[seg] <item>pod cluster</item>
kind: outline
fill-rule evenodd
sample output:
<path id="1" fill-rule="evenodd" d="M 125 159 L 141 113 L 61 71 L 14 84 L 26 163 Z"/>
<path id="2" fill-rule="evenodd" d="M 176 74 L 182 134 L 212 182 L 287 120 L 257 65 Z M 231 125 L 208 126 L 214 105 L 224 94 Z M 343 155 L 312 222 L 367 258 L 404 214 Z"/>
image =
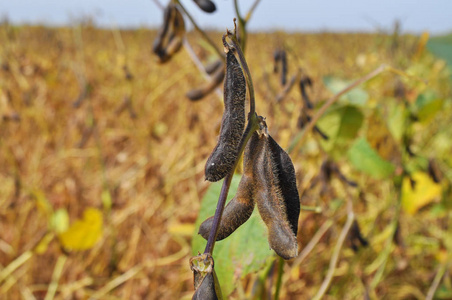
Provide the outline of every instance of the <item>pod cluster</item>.
<path id="1" fill-rule="evenodd" d="M 231 172 L 238 155 L 239 149 L 239 145 L 245 126 L 245 108 L 246 86 L 245 79 L 239 63 L 234 54 L 234 49 L 230 49 L 225 46 L 227 50 L 226 61 L 226 74 L 224 82 L 224 109 L 218 142 L 208 159 L 205 168 L 205 176 L 206 180 L 213 182 L 220 180 Z"/>
<path id="2" fill-rule="evenodd" d="M 164 63 L 168 61 L 173 55 L 179 51 L 182 45 L 183 38 L 185 34 L 185 25 L 183 17 L 177 5 L 171 2 L 170 2 L 164 11 L 164 20 L 162 28 L 159 32 L 157 37 L 154 41 L 153 47 L 153 51 L 158 57 L 160 63 Z"/>
<path id="3" fill-rule="evenodd" d="M 283 49 L 279 49 L 274 52 L 274 73 L 279 73 L 279 65 L 281 65 L 281 85 L 285 85 L 287 81 L 287 74 L 288 70 L 287 63 L 286 51 Z"/>
<path id="4" fill-rule="evenodd" d="M 294 166 L 289 156 L 266 131 L 265 127 L 262 131 L 254 133 L 247 144 L 244 155 L 244 173 L 240 182 L 236 196 L 226 206 L 220 223 L 217 240 L 223 239 L 227 237 L 250 218 L 256 202 L 261 217 L 268 228 L 268 239 L 270 247 L 282 258 L 289 259 L 296 257 L 298 253 L 297 234 L 300 209 L 299 195 L 297 190 Z M 213 220 L 212 216 L 201 224 L 199 232 L 204 238 L 208 239 Z"/>

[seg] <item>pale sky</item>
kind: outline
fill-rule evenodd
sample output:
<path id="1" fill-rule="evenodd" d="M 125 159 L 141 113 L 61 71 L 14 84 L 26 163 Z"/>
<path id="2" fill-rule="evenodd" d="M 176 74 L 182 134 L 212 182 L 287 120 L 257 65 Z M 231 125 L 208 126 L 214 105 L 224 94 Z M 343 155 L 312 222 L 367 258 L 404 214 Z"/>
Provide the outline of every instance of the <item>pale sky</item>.
<path id="1" fill-rule="evenodd" d="M 309 0 L 261 0 L 249 24 L 249 29 L 253 31 L 281 30 L 294 31 L 374 31 L 379 29 L 390 32 L 396 19 L 400 20 L 402 32 L 420 33 L 426 30 L 433 34 L 440 34 L 452 31 L 452 0 Z M 130 28 L 141 27 L 158 27 L 162 19 L 162 13 L 152 0 L 78 0 L 74 1 L 62 0 L 0 0 L 0 17 L 7 17 L 13 23 L 29 23 L 33 24 L 42 23 L 50 25 L 65 25 L 90 15 L 97 24 L 107 28 L 113 26 Z M 197 21 L 201 27 L 223 30 L 231 25 L 234 15 L 233 0 L 214 0 L 218 10 L 212 14 L 204 13 L 193 4 L 192 0 L 181 0 Z M 254 0 L 240 0 L 242 15 L 246 12 Z M 158 0 L 165 5 L 168 0 Z"/>

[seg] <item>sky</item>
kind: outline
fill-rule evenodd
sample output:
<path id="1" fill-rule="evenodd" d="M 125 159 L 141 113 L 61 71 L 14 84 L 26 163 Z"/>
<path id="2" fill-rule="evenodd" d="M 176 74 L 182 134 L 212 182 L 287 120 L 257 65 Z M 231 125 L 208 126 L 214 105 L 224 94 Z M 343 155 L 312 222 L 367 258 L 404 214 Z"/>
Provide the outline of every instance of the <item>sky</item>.
<path id="1" fill-rule="evenodd" d="M 261 0 L 248 26 L 250 31 L 266 31 L 277 30 L 310 32 L 327 31 L 337 32 L 341 31 L 370 32 L 379 30 L 389 32 L 393 29 L 395 20 L 399 20 L 402 32 L 418 34 L 428 30 L 431 34 L 442 34 L 452 31 L 452 0 L 309 0 Z M 10 22 L 17 24 L 25 23 L 32 24 L 63 25 L 72 24 L 87 17 L 91 17 L 97 25 L 108 28 L 112 27 L 127 28 L 150 27 L 158 28 L 162 20 L 162 12 L 153 0 L 79 0 L 75 1 L 61 0 L 0 0 L 0 18 L 7 17 Z M 195 6 L 192 0 L 180 0 L 202 28 L 206 28 L 223 30 L 231 26 L 234 15 L 233 0 L 214 0 L 218 10 L 212 14 L 205 13 Z M 240 9 L 242 14 L 246 13 L 255 0 L 240 0 Z M 169 0 L 159 0 L 162 4 L 166 4 Z"/>

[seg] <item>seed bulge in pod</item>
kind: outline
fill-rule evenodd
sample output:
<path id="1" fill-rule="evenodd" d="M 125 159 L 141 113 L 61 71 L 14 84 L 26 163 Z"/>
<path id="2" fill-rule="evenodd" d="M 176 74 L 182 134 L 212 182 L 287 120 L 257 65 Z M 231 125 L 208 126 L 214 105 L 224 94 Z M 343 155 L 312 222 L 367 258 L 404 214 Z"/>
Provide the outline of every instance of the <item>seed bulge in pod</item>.
<path id="1" fill-rule="evenodd" d="M 236 195 L 226 206 L 223 212 L 216 239 L 218 241 L 226 238 L 249 219 L 254 209 L 254 205 L 253 192 L 254 194 L 253 162 L 258 151 L 256 151 L 260 140 L 257 133 L 254 133 L 248 142 L 245 150 L 243 163 L 244 165 L 244 173 L 242 176 Z M 210 217 L 203 222 L 200 226 L 199 233 L 203 238 L 208 239 L 213 222 L 213 217 Z"/>
<path id="2" fill-rule="evenodd" d="M 224 178 L 227 174 L 231 172 L 238 155 L 240 141 L 245 127 L 245 107 L 246 87 L 245 78 L 238 62 L 233 53 L 233 49 L 229 49 L 226 59 L 226 74 L 224 82 L 224 110 L 218 143 L 209 157 L 205 167 L 205 176 L 208 181 L 214 182 Z"/>
<path id="3" fill-rule="evenodd" d="M 257 204 L 259 212 L 268 229 L 268 238 L 270 246 L 278 255 L 285 259 L 290 259 L 298 255 L 298 246 L 296 237 L 298 225 L 298 219 L 300 208 L 298 193 L 296 186 L 295 172 L 290 158 L 269 135 L 261 135 L 264 142 L 263 147 L 254 163 L 256 190 L 255 200 Z"/>

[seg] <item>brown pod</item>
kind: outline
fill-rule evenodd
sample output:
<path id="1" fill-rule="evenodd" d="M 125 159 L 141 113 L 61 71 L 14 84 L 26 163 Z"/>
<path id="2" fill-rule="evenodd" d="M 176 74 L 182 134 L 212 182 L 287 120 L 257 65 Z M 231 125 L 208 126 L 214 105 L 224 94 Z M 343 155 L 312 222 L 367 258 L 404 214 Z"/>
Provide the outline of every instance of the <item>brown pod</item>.
<path id="1" fill-rule="evenodd" d="M 219 69 L 222 68 L 223 70 L 223 61 L 222 59 L 218 59 L 214 61 L 210 63 L 208 63 L 205 67 L 205 69 L 206 73 L 210 75 L 214 73 Z"/>
<path id="2" fill-rule="evenodd" d="M 185 26 L 183 17 L 177 6 L 173 3 L 169 3 L 164 12 L 164 21 L 163 26 L 153 44 L 153 51 L 159 58 L 159 62 L 163 63 L 169 60 L 175 53 L 179 51 L 182 45 L 183 37 L 185 33 Z"/>
<path id="3" fill-rule="evenodd" d="M 281 83 L 283 86 L 286 85 L 287 80 L 287 76 L 288 70 L 286 54 L 285 50 L 281 50 L 281 54 L 280 52 L 281 58 Z"/>
<path id="4" fill-rule="evenodd" d="M 273 73 L 278 73 L 279 69 L 278 64 L 279 66 L 279 62 L 281 59 L 281 52 L 280 50 L 276 50 L 274 53 L 273 58 L 274 56 L 274 64 Z"/>
<path id="5" fill-rule="evenodd" d="M 209 254 L 203 254 L 197 256 L 190 259 L 190 267 L 193 273 L 194 277 L 194 284 L 195 292 L 192 298 L 194 300 L 211 300 L 222 299 L 222 295 L 220 285 L 214 269 L 214 264 L 213 257 Z"/>
<path id="6" fill-rule="evenodd" d="M 210 81 L 199 88 L 193 89 L 186 93 L 186 97 L 193 101 L 196 101 L 201 99 L 213 91 L 216 87 L 220 85 L 223 80 L 224 76 L 224 67 L 223 69 L 222 67 L 217 69 L 217 70 Z"/>
<path id="7" fill-rule="evenodd" d="M 253 134 L 253 135 L 247 144 L 244 155 L 244 173 L 242 176 L 236 195 L 226 206 L 223 212 L 216 239 L 218 241 L 226 238 L 249 219 L 254 209 L 254 203 L 253 194 L 254 190 L 253 175 L 253 162 L 257 152 L 255 148 L 258 143 L 259 139 L 257 134 Z M 213 222 L 213 217 L 210 217 L 203 222 L 200 226 L 199 233 L 203 238 L 208 239 Z"/>
<path id="8" fill-rule="evenodd" d="M 205 12 L 210 13 L 214 12 L 216 10 L 216 6 L 215 5 L 212 1 L 208 0 L 193 0 L 197 5 L 200 8 Z"/>
<path id="9" fill-rule="evenodd" d="M 255 199 L 260 214 L 265 223 L 268 228 L 268 236 L 270 247 L 280 256 L 285 259 L 295 258 L 298 254 L 297 234 L 300 205 L 294 168 L 291 160 L 287 153 L 268 135 L 262 134 L 258 148 L 260 148 L 258 157 L 254 162 L 254 169 L 256 190 Z"/>
<path id="10" fill-rule="evenodd" d="M 244 75 L 238 62 L 233 53 L 231 48 L 226 55 L 226 74 L 224 82 L 224 110 L 218 143 L 209 157 L 205 167 L 205 176 L 208 181 L 214 182 L 224 178 L 227 174 L 231 172 L 238 155 L 238 149 L 242 134 L 244 130 L 245 122 L 245 108 L 246 86 Z"/>
<path id="11" fill-rule="evenodd" d="M 218 279 L 214 270 L 213 271 L 213 272 L 207 274 L 202 280 L 202 281 L 200 285 L 196 290 L 192 298 L 194 300 L 215 300 L 222 299 L 221 291 Z"/>
<path id="12" fill-rule="evenodd" d="M 299 82 L 300 93 L 301 93 L 304 104 L 307 109 L 312 109 L 313 107 L 313 105 L 309 98 L 308 94 L 307 93 L 307 86 L 312 86 L 312 82 L 311 78 L 307 76 L 303 76 Z"/>

